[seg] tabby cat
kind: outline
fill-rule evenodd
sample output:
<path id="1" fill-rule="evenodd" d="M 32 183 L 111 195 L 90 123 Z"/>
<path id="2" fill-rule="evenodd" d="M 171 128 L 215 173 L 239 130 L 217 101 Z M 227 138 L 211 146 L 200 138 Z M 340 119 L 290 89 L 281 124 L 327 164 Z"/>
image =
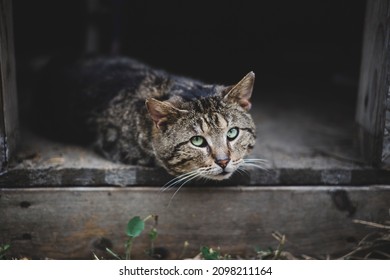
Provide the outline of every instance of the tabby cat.
<path id="1" fill-rule="evenodd" d="M 106 57 L 104 58 L 92 58 L 78 62 L 64 70 L 68 81 L 60 80 L 53 76 L 59 74 L 50 70 L 45 80 L 46 89 L 45 104 L 51 104 L 41 109 L 41 123 L 46 131 L 55 132 L 62 138 L 86 139 L 92 141 L 98 152 L 111 161 L 135 165 L 158 165 L 166 169 L 171 174 L 182 180 L 190 180 L 198 177 L 219 180 L 227 179 L 237 170 L 246 165 L 254 165 L 255 161 L 243 159 L 255 145 L 255 125 L 249 111 L 251 107 L 250 100 L 254 84 L 255 75 L 251 71 L 236 84 L 231 86 L 208 84 L 189 78 L 172 75 L 163 70 L 155 69 L 140 62 L 126 57 Z"/>

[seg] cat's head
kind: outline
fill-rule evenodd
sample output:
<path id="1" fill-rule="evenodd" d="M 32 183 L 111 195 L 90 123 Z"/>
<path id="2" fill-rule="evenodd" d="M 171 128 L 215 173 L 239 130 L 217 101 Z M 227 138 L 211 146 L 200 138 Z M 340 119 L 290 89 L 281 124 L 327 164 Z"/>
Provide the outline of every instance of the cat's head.
<path id="1" fill-rule="evenodd" d="M 175 100 L 159 101 L 150 97 L 146 102 L 149 113 L 154 122 L 153 135 L 153 147 L 158 161 L 168 172 L 174 175 L 188 174 L 188 178 L 200 177 L 217 180 L 228 179 L 243 163 L 243 159 L 255 145 L 255 125 L 252 118 L 248 112 L 251 107 L 250 99 L 254 84 L 254 73 L 250 71 L 240 82 L 232 86 L 204 86 L 204 90 L 213 91 L 205 97 L 189 101 Z"/>

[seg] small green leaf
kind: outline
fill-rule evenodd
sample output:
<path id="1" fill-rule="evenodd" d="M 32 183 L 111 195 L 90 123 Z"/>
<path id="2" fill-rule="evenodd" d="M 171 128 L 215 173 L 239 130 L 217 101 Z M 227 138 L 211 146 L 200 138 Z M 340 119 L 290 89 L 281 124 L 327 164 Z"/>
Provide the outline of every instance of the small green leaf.
<path id="1" fill-rule="evenodd" d="M 5 252 L 6 251 L 10 248 L 10 245 L 8 244 L 6 244 L 0 249 Z"/>
<path id="2" fill-rule="evenodd" d="M 152 228 L 150 232 L 149 233 L 149 239 L 152 241 L 156 240 L 158 235 L 157 229 L 156 228 Z"/>
<path id="3" fill-rule="evenodd" d="M 201 253 L 204 259 L 207 260 L 219 260 L 221 257 L 220 253 L 217 251 L 215 251 L 211 248 L 209 248 L 205 246 L 201 248 Z"/>
<path id="4" fill-rule="evenodd" d="M 140 235 L 144 229 L 145 225 L 145 223 L 139 216 L 135 216 L 137 217 L 134 217 L 129 221 L 127 226 L 126 233 L 129 237 L 136 237 Z"/>
<path id="5" fill-rule="evenodd" d="M 9 244 L 5 244 L 5 245 L 0 246 L 0 260 L 3 259 L 5 259 L 6 253 L 7 250 L 10 249 L 10 245 Z"/>

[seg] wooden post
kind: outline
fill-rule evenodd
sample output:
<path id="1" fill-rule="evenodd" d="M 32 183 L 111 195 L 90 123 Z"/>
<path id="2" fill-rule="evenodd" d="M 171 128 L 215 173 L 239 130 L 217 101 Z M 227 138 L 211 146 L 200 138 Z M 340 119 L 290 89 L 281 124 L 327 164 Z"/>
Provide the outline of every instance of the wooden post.
<path id="1" fill-rule="evenodd" d="M 0 0 L 0 172 L 4 170 L 8 161 L 15 149 L 18 136 L 18 119 L 17 100 L 16 83 L 15 62 L 14 53 L 13 30 L 12 7 L 12 0 Z"/>
<path id="2" fill-rule="evenodd" d="M 356 119 L 358 126 L 358 138 L 360 150 L 364 158 L 370 163 L 376 166 L 390 169 L 390 88 L 389 69 L 390 57 L 389 53 L 390 49 L 390 0 L 371 0 L 367 2 L 362 57 Z"/>

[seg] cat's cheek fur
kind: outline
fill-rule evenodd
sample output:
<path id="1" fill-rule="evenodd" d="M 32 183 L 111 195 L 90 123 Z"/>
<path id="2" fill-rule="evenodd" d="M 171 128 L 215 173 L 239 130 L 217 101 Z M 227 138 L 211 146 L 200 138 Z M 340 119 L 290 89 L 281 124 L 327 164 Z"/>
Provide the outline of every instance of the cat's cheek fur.
<path id="1" fill-rule="evenodd" d="M 185 173 L 184 170 L 188 169 L 188 166 L 192 158 L 189 156 L 192 156 L 181 149 L 180 148 L 181 145 L 187 145 L 186 140 L 181 143 L 175 143 L 179 138 L 172 134 L 169 128 L 163 129 L 153 125 L 152 132 L 152 148 L 156 159 L 156 163 L 163 168 L 172 175 L 179 175 Z"/>

